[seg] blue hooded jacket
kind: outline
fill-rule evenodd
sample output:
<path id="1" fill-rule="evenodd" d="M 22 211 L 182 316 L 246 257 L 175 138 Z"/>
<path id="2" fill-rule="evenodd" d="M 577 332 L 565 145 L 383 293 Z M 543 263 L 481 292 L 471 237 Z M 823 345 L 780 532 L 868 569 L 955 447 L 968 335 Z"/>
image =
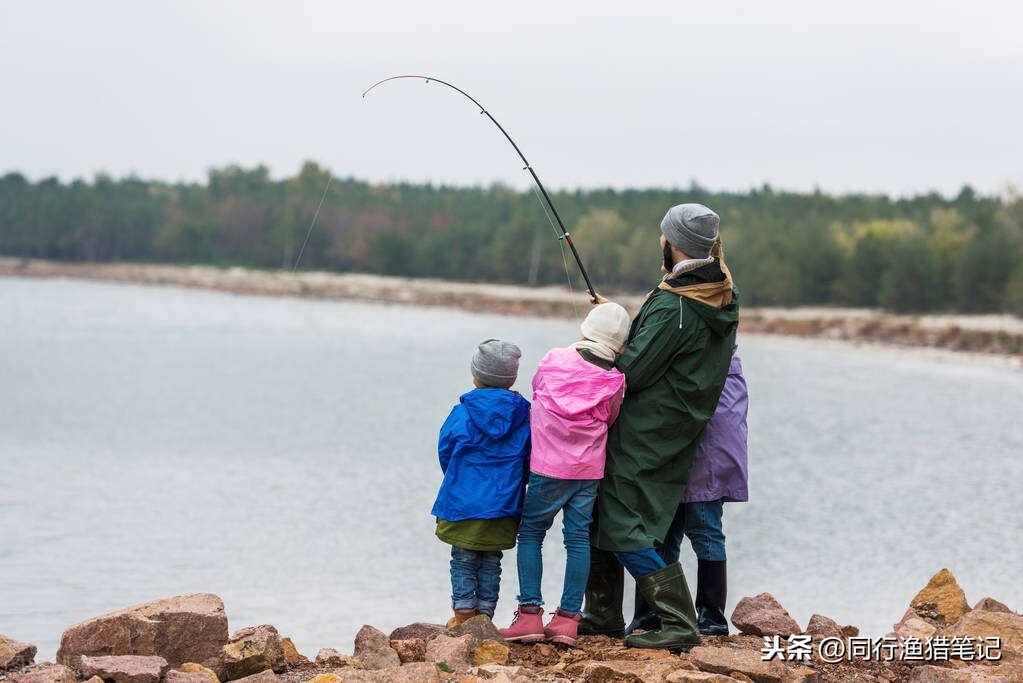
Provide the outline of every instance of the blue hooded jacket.
<path id="1" fill-rule="evenodd" d="M 525 483 L 528 477 L 530 447 L 529 402 L 517 393 L 498 388 L 480 388 L 464 393 L 441 427 L 438 444 L 439 461 L 444 477 L 432 510 L 434 516 L 452 522 L 474 519 L 520 518 Z"/>

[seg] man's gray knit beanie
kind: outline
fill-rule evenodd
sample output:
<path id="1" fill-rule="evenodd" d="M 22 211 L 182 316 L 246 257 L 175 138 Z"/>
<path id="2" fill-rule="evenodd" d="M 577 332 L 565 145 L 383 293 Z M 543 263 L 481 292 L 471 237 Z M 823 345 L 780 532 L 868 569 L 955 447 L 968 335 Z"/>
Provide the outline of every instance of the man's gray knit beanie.
<path id="1" fill-rule="evenodd" d="M 718 235 L 719 227 L 719 216 L 704 205 L 693 203 L 675 205 L 666 214 L 661 224 L 661 231 L 669 244 L 695 259 L 707 259 Z"/>
<path id="2" fill-rule="evenodd" d="M 479 344 L 471 362 L 471 375 L 486 387 L 509 388 L 516 382 L 521 351 L 517 346 L 509 342 L 495 339 L 488 339 Z"/>

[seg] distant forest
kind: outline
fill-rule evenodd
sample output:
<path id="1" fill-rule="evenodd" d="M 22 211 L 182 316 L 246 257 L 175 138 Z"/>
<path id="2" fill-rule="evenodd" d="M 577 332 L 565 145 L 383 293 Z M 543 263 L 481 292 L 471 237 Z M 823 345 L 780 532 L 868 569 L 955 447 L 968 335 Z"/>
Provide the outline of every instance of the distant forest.
<path id="1" fill-rule="evenodd" d="M 274 181 L 266 167 L 247 169 L 234 166 L 210 170 L 206 184 L 171 184 L 132 177 L 117 180 L 105 175 L 64 184 L 53 178 L 32 182 L 16 172 L 0 177 L 0 255 L 71 261 L 166 262 L 291 269 L 307 236 L 299 269 L 536 285 L 567 284 L 566 264 L 574 286 L 582 288 L 574 262 L 535 192 L 497 185 L 484 188 L 372 183 L 331 177 L 330 171 L 308 161 L 295 177 Z M 552 200 L 570 232 L 597 290 L 607 294 L 648 290 L 658 279 L 660 221 L 668 207 L 681 202 L 702 202 L 720 214 L 725 253 L 745 305 L 770 306 L 826 305 L 881 308 L 896 312 L 1023 313 L 1023 198 L 1009 190 L 1005 197 L 984 197 L 965 186 L 954 199 L 935 194 L 897 199 L 876 195 L 795 194 L 765 186 L 742 194 L 714 192 L 695 185 L 681 189 L 591 190 L 551 192 Z"/>

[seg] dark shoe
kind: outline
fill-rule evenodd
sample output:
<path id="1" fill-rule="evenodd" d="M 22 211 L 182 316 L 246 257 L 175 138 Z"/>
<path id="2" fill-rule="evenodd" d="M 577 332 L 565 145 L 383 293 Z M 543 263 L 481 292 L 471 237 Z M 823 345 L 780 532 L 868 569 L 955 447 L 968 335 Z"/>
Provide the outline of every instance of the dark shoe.
<path id="1" fill-rule="evenodd" d="M 605 635 L 617 638 L 623 638 L 625 625 L 622 613 L 622 605 L 624 586 L 624 569 L 611 552 L 591 548 L 591 557 L 590 570 L 585 592 L 583 617 L 578 626 L 578 635 Z"/>
<path id="2" fill-rule="evenodd" d="M 632 634 L 635 630 L 646 631 L 656 630 L 660 628 L 660 619 L 653 613 L 642 594 L 637 588 L 635 591 L 635 606 L 633 619 L 626 627 L 624 632 L 625 636 Z"/>
<path id="3" fill-rule="evenodd" d="M 634 634 L 627 637 L 625 641 L 626 646 L 639 648 L 687 651 L 701 642 L 694 605 L 680 565 L 675 563 L 664 568 L 641 577 L 637 580 L 637 584 L 644 597 L 660 620 L 662 628 L 641 634 Z"/>
<path id="4" fill-rule="evenodd" d="M 728 635 L 729 631 L 728 622 L 724 614 L 727 590 L 727 582 L 726 561 L 718 561 L 698 560 L 698 566 L 697 587 L 695 603 L 700 633 L 706 635 Z"/>

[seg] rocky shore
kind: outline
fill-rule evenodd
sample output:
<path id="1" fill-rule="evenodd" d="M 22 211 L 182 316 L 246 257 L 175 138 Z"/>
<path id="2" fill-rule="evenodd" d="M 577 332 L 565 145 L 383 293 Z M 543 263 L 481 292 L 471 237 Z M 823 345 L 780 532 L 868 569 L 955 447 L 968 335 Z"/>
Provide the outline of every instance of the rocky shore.
<path id="1" fill-rule="evenodd" d="M 822 615 L 813 615 L 804 630 L 769 593 L 741 599 L 730 617 L 738 635 L 706 637 L 701 645 L 686 653 L 625 648 L 620 640 L 600 636 L 580 638 L 574 647 L 544 643 L 525 645 L 505 642 L 487 616 L 478 616 L 455 628 L 426 623 L 408 624 L 387 634 L 368 624 L 359 629 L 351 655 L 324 647 L 310 660 L 272 625 L 247 626 L 229 635 L 226 611 L 220 598 L 211 594 L 195 594 L 159 600 L 89 619 L 64 630 L 55 662 L 35 663 L 36 647 L 0 634 L 0 681 L 12 683 L 284 683 L 412 682 L 573 683 L 623 682 L 628 683 L 830 683 L 857 681 L 932 683 L 1023 683 L 1023 617 L 992 598 L 983 598 L 971 608 L 962 589 L 948 570 L 943 569 L 912 599 L 904 616 L 884 638 L 861 638 L 855 626 L 842 626 Z"/>
<path id="2" fill-rule="evenodd" d="M 459 308 L 472 311 L 517 315 L 581 318 L 587 305 L 585 295 L 562 287 L 530 287 L 468 283 L 423 279 L 397 278 L 347 273 L 264 271 L 236 268 L 119 263 L 72 263 L 6 258 L 0 258 L 0 275 L 27 277 L 67 277 L 142 284 L 194 287 L 244 294 L 311 297 Z M 1023 366 L 1023 319 L 1005 315 L 971 316 L 899 316 L 874 310 L 815 308 L 782 309 L 764 308 L 743 308 L 739 327 L 742 334 L 774 334 L 845 342 L 971 353 L 1003 358 L 1016 367 Z M 643 294 L 608 294 L 635 314 L 642 302 Z"/>

